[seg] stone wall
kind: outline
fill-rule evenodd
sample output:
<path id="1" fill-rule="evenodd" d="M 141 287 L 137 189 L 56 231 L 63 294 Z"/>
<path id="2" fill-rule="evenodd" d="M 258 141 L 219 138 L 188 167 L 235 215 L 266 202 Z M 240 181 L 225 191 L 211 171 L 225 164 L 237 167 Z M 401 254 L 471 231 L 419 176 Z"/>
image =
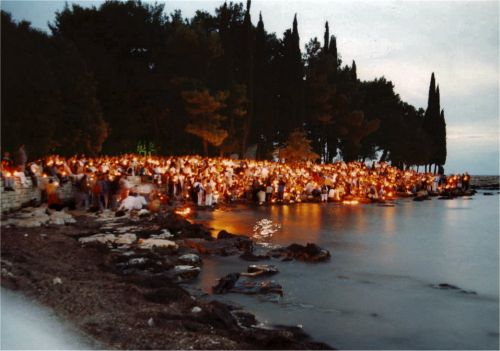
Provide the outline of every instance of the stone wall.
<path id="1" fill-rule="evenodd" d="M 14 185 L 14 191 L 6 191 L 3 179 L 0 179 L 0 188 L 1 210 L 2 213 L 18 209 L 32 201 L 39 202 L 42 200 L 42 190 L 43 186 L 33 186 L 31 178 L 27 178 L 27 184 L 23 185 L 18 177 L 11 177 L 11 179 L 15 180 Z M 67 182 L 59 187 L 57 191 L 58 196 L 62 201 L 74 198 L 74 190 L 71 182 Z M 49 180 L 46 178 L 38 178 L 39 185 Z"/>
<path id="2" fill-rule="evenodd" d="M 48 182 L 48 178 L 37 177 L 39 186 L 34 187 L 30 178 L 27 178 L 27 185 L 22 185 L 20 179 L 16 177 L 11 177 L 11 179 L 15 179 L 15 185 L 14 187 L 15 191 L 6 191 L 4 182 L 1 178 L 0 181 L 1 213 L 18 209 L 32 201 L 39 202 L 42 200 L 42 189 L 45 188 L 43 184 Z M 57 194 L 62 201 L 74 199 L 76 194 L 76 190 L 70 181 L 61 185 L 57 190 Z M 142 182 L 140 176 L 128 176 L 127 179 L 132 187 L 139 186 Z M 159 189 L 164 192 L 166 191 L 166 186 L 164 183 Z M 55 177 L 54 181 L 58 181 Z"/>

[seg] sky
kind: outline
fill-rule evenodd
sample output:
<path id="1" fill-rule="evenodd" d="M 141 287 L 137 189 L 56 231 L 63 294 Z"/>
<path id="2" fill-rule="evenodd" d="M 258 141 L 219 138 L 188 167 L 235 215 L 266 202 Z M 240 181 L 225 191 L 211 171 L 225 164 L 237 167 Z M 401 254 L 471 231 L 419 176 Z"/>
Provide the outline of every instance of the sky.
<path id="1" fill-rule="evenodd" d="M 329 21 L 330 33 L 336 35 L 338 49 L 344 64 L 351 64 L 355 59 L 359 80 L 369 80 L 383 76 L 394 83 L 396 91 L 403 100 L 417 107 L 426 108 L 431 73 L 434 71 L 441 95 L 441 106 L 446 112 L 448 155 L 445 170 L 447 174 L 467 171 L 472 174 L 481 175 L 499 174 L 499 149 L 500 121 L 499 104 L 500 58 L 499 29 L 500 1 L 387 1 L 383 0 L 361 1 L 302 0 L 298 1 L 274 0 L 253 0 L 251 8 L 252 21 L 256 24 L 261 11 L 266 31 L 275 32 L 280 39 L 284 31 L 292 25 L 293 17 L 296 12 L 302 49 L 309 39 L 315 37 L 322 41 L 325 21 Z M 48 31 L 48 23 L 53 21 L 55 11 L 64 8 L 64 1 L 0 1 L 1 9 L 10 12 L 15 20 L 29 20 L 33 27 Z M 197 9 L 212 12 L 224 1 L 199 0 L 195 1 L 161 0 L 157 3 L 165 3 L 165 12 L 170 13 L 179 8 L 185 17 L 192 17 Z M 100 1 L 67 1 L 85 6 L 99 6 Z"/>

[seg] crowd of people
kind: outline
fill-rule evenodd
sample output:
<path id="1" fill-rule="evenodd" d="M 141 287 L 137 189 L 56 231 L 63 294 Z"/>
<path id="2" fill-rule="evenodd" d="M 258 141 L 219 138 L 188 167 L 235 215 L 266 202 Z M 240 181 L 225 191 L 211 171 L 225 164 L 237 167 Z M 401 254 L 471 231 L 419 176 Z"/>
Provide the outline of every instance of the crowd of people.
<path id="1" fill-rule="evenodd" d="M 470 178 L 469 174 L 445 176 L 399 169 L 384 163 L 339 162 L 330 164 L 302 163 L 284 163 L 268 161 L 238 160 L 223 158 L 205 158 L 198 156 L 145 156 L 133 155 L 89 157 L 82 155 L 77 155 L 67 158 L 55 155 L 45 157 L 28 163 L 21 149 L 13 161 L 8 154 L 3 156 L 1 174 L 5 190 L 11 190 L 15 187 L 14 177 L 18 177 L 23 185 L 31 177 L 33 186 L 37 186 L 44 191 L 49 205 L 58 205 L 57 187 L 70 181 L 75 190 L 77 207 L 103 209 L 139 209 L 147 206 L 160 209 L 161 204 L 191 202 L 201 207 L 212 207 L 218 203 L 245 199 L 259 204 L 288 203 L 310 201 L 327 202 L 332 201 L 341 202 L 346 201 L 375 202 L 388 200 L 400 196 L 411 196 L 422 190 L 438 193 L 457 188 L 468 189 Z"/>

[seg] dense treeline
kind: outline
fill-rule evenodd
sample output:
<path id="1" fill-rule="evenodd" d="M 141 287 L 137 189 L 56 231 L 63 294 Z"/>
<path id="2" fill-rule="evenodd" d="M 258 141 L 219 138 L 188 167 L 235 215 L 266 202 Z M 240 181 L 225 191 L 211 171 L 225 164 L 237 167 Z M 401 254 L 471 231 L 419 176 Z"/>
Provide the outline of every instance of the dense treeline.
<path id="1" fill-rule="evenodd" d="M 401 100 L 392 83 L 383 77 L 370 81 L 359 81 L 355 62 L 345 66 L 338 51 L 335 38 L 326 22 L 323 43 L 314 38 L 305 45 L 305 53 L 300 50 L 297 15 L 281 38 L 266 31 L 261 14 L 255 26 L 250 15 L 250 4 L 224 3 L 212 14 L 198 10 L 192 19 L 183 18 L 180 10 L 166 16 L 163 6 L 137 2 L 106 1 L 97 8 L 83 8 L 75 4 L 57 13 L 49 35 L 33 29 L 27 22 L 16 23 L 2 10 L 2 149 L 11 149 L 24 142 L 31 155 L 51 153 L 115 154 L 140 150 L 165 154 L 241 154 L 253 149 L 258 158 L 270 158 L 277 147 L 282 147 L 281 155 L 297 155 L 292 145 L 305 145 L 306 157 L 328 162 L 339 156 L 346 161 L 379 157 L 401 167 L 415 165 L 443 165 L 446 160 L 446 138 L 444 114 L 440 109 L 438 88 L 432 74 L 428 110 L 417 109 Z"/>

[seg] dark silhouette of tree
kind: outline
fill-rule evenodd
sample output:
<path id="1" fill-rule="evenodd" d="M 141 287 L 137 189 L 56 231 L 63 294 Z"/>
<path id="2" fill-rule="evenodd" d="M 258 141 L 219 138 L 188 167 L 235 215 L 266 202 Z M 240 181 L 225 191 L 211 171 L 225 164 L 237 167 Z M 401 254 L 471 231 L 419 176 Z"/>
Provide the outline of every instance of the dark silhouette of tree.
<path id="1" fill-rule="evenodd" d="M 439 88 L 432 73 L 427 110 L 417 109 L 401 100 L 392 83 L 383 78 L 363 82 L 358 78 L 356 61 L 344 66 L 329 24 L 325 23 L 322 43 L 315 38 L 306 43 L 305 52 L 301 52 L 297 13 L 291 25 L 280 38 L 266 31 L 261 13 L 255 26 L 250 15 L 251 3 L 224 2 L 213 13 L 198 10 L 192 18 L 186 18 L 177 10 L 166 16 L 163 5 L 131 1 L 109 0 L 96 7 L 67 6 L 55 16 L 50 35 L 31 29 L 28 22 L 14 23 L 8 14 L 2 12 L 2 147 L 11 149 L 24 142 L 32 153 L 118 153 L 135 151 L 140 143 L 160 153 L 176 154 L 220 152 L 244 154 L 250 145 L 257 145 L 257 158 L 271 158 L 275 147 L 283 148 L 292 132 L 299 129 L 321 162 L 330 162 L 339 154 L 346 160 L 381 159 L 402 167 L 425 165 L 443 166 L 446 161 L 446 125 L 440 103 Z"/>
<path id="2" fill-rule="evenodd" d="M 439 86 L 436 86 L 434 73 L 432 72 L 429 90 L 428 100 L 428 104 L 424 119 L 423 127 L 428 136 L 429 136 L 431 148 L 431 154 L 428 160 L 429 171 L 433 170 L 431 169 L 433 164 L 435 174 L 438 166 L 443 166 L 446 160 L 447 153 L 446 146 L 446 125 L 444 117 L 444 111 L 441 110 L 440 103 L 440 95 Z"/>

